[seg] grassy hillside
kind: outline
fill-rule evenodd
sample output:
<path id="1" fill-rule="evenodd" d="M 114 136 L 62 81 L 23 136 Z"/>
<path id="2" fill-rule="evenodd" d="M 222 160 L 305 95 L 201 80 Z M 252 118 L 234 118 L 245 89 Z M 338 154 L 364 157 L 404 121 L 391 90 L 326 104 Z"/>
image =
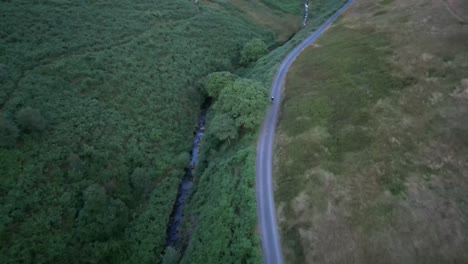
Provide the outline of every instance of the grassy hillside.
<path id="1" fill-rule="evenodd" d="M 184 168 L 189 162 L 189 152 L 202 98 L 194 84 L 208 73 L 219 70 L 234 70 L 237 66 L 240 49 L 249 39 L 260 38 L 272 46 L 278 34 L 252 22 L 232 9 L 182 0 L 96 1 L 28 1 L 17 0 L 0 2 L 0 176 L 0 263 L 64 263 L 68 262 L 99 263 L 157 263 L 165 245 L 166 228 Z"/>
<path id="2" fill-rule="evenodd" d="M 468 166 L 467 117 L 468 28 L 448 10 L 444 1 L 405 1 L 401 0 L 383 1 L 358 0 L 341 21 L 337 22 L 313 47 L 308 48 L 294 64 L 288 76 L 277 141 L 276 197 L 284 251 L 287 263 L 467 263 L 468 231 L 468 201 L 466 195 L 468 188 Z"/>

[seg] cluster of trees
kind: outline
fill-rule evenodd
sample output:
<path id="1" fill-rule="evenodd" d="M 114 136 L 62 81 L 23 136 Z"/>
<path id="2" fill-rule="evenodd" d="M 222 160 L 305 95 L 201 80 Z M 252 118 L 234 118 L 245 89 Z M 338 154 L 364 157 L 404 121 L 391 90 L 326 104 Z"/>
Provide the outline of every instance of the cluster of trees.
<path id="1" fill-rule="evenodd" d="M 184 243 L 187 248 L 183 255 L 176 255 L 176 262 L 187 263 L 258 263 L 262 261 L 259 242 L 256 232 L 255 173 L 255 140 L 254 135 L 263 119 L 264 113 L 269 101 L 266 87 L 255 81 L 243 78 L 226 71 L 212 73 L 205 77 L 200 84 L 201 91 L 213 102 L 209 112 L 208 127 L 202 143 L 201 158 L 197 168 L 193 195 L 190 201 L 185 221 Z M 173 249 L 169 249 L 164 257 L 170 258 L 174 257 Z"/>
<path id="2" fill-rule="evenodd" d="M 257 220 L 256 215 L 255 188 L 255 134 L 262 119 L 266 107 L 269 101 L 265 88 L 257 82 L 234 76 L 226 72 L 212 73 L 206 79 L 206 89 L 213 83 L 224 84 L 218 86 L 214 95 L 219 93 L 211 109 L 208 129 L 203 142 L 201 161 L 198 168 L 194 194 L 190 202 L 186 218 L 187 249 L 181 259 L 181 263 L 261 263 L 262 259 L 259 240 L 256 231 Z"/>
<path id="3" fill-rule="evenodd" d="M 180 263 L 262 263 L 261 248 L 257 230 L 255 183 L 255 137 L 251 134 L 246 134 L 234 144 L 225 143 L 221 145 L 211 140 L 208 134 L 204 147 L 209 146 L 210 150 L 204 151 L 204 158 L 209 159 L 200 170 L 200 175 L 197 179 L 195 190 L 186 215 L 186 230 L 188 245 Z"/>
<path id="4" fill-rule="evenodd" d="M 261 121 L 267 104 L 267 90 L 259 83 L 249 79 L 241 78 L 229 72 L 216 72 L 207 76 L 203 84 L 203 88 L 207 95 L 216 101 L 213 106 L 213 111 L 214 117 L 210 121 L 209 132 L 215 136 L 220 141 L 236 139 L 240 130 L 251 130 L 256 128 Z"/>

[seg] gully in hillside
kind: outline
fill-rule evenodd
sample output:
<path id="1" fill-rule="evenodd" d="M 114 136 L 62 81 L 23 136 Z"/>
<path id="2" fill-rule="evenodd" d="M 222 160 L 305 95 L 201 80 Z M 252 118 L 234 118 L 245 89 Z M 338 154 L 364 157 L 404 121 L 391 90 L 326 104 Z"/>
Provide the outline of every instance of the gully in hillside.
<path id="1" fill-rule="evenodd" d="M 200 143 L 204 135 L 205 126 L 206 120 L 206 113 L 202 112 L 199 119 L 199 125 L 197 130 L 195 134 L 192 151 L 190 166 L 187 170 L 183 180 L 179 188 L 178 196 L 171 215 L 171 219 L 168 226 L 167 231 L 167 247 L 175 247 L 179 239 L 179 230 L 181 226 L 183 218 L 183 212 L 191 189 L 193 184 L 193 172 L 198 162 L 199 157 Z"/>

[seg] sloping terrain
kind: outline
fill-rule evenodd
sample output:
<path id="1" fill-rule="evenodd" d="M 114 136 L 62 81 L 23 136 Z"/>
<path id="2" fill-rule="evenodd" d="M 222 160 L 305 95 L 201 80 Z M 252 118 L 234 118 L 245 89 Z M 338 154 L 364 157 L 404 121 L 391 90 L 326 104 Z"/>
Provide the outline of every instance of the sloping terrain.
<path id="1" fill-rule="evenodd" d="M 468 98 L 468 28 L 447 9 L 445 1 L 357 0 L 343 19 L 334 25 L 315 46 L 308 48 L 292 67 L 286 83 L 285 96 L 277 140 L 276 201 L 286 262 L 291 263 L 464 263 L 468 261 L 468 196 L 468 147 L 467 136 Z"/>
<path id="2" fill-rule="evenodd" d="M 183 233 L 186 246 L 180 263 L 262 263 L 262 255 L 258 233 L 256 212 L 255 175 L 255 162 L 258 126 L 243 127 L 239 129 L 235 128 L 230 117 L 237 114 L 239 110 L 248 111 L 253 108 L 257 109 L 269 104 L 268 94 L 273 80 L 273 76 L 281 61 L 296 44 L 300 42 L 344 4 L 344 0 L 313 0 L 310 4 L 321 8 L 313 11 L 309 24 L 289 41 L 261 58 L 254 65 L 236 72 L 243 78 L 248 78 L 263 90 L 263 95 L 254 100 L 246 100 L 247 96 L 236 90 L 237 100 L 234 96 L 230 96 L 231 107 L 228 114 L 220 112 L 219 99 L 213 98 L 214 106 L 208 111 L 207 130 L 203 139 L 199 164 L 196 170 L 193 191 L 186 214 L 185 228 Z M 221 88 L 221 93 L 232 86 L 224 84 L 234 77 L 228 73 L 220 73 L 213 86 Z M 243 120 L 254 120 L 259 124 L 263 121 L 264 112 L 258 114 Z"/>
<path id="3" fill-rule="evenodd" d="M 238 0 L 234 0 L 230 2 L 237 8 L 244 13 L 249 20 L 256 24 L 260 25 L 277 33 L 279 42 L 282 43 L 288 40 L 289 37 L 300 29 L 301 23 L 301 13 L 299 9 L 298 12 L 294 14 L 289 14 L 281 10 L 275 9 L 259 1 Z"/>
<path id="4" fill-rule="evenodd" d="M 165 247 L 166 227 L 176 197 L 178 185 L 188 164 L 192 133 L 196 125 L 202 98 L 195 86 L 196 82 L 210 72 L 221 70 L 234 70 L 238 65 L 239 52 L 244 44 L 254 38 L 260 38 L 271 46 L 277 37 L 275 33 L 251 22 L 234 10 L 180 0 L 56 1 L 29 1 L 16 0 L 0 2 L 0 244 L 0 263 L 157 263 Z"/>

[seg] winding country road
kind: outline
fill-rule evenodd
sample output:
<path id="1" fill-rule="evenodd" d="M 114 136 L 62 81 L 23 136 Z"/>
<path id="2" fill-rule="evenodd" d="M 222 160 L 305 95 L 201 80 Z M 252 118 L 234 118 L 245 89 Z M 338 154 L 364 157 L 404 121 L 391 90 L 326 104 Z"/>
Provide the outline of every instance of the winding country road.
<path id="1" fill-rule="evenodd" d="M 282 90 L 287 73 L 293 62 L 303 50 L 317 40 L 324 31 L 352 4 L 354 0 L 350 0 L 310 36 L 306 39 L 297 47 L 289 53 L 280 66 L 272 85 L 271 94 L 275 99 L 265 118 L 264 122 L 257 146 L 256 171 L 257 209 L 258 213 L 264 262 L 268 264 L 279 264 L 283 263 L 283 258 L 274 203 L 273 185 L 272 178 L 273 173 L 272 164 L 273 159 L 275 131 L 280 107 Z"/>

